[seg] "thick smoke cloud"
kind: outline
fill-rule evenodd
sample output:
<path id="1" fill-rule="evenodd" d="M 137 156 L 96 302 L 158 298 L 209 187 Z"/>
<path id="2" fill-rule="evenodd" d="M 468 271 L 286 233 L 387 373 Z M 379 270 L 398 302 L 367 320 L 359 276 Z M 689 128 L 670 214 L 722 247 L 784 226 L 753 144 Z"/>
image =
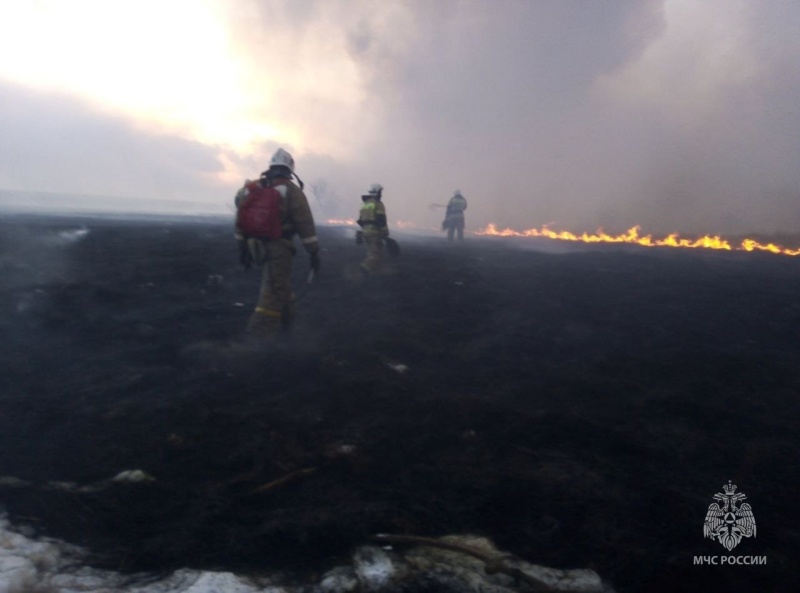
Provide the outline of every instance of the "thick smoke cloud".
<path id="1" fill-rule="evenodd" d="M 410 219 L 425 199 L 441 201 L 457 186 L 471 198 L 473 220 L 515 226 L 536 226 L 550 222 L 563 228 L 621 230 L 637 223 L 654 232 L 722 232 L 795 230 L 800 222 L 798 156 L 798 75 L 789 65 L 800 53 L 788 23 L 797 22 L 800 9 L 789 4 L 711 3 L 699 9 L 676 2 L 587 3 L 583 2 L 450 3 L 393 6 L 390 13 L 370 13 L 349 28 L 350 51 L 366 78 L 375 109 L 381 112 L 379 140 L 367 152 L 381 162 L 389 186 L 401 189 L 402 202 L 397 209 Z"/>
<path id="2" fill-rule="evenodd" d="M 131 189 L 122 195 L 178 198 L 189 195 L 209 203 L 225 202 L 237 184 L 263 170 L 276 146 L 289 148 L 308 187 L 323 188 L 317 204 L 322 216 L 354 216 L 360 194 L 373 182 L 383 183 L 390 219 L 437 227 L 442 213 L 427 206 L 446 201 L 457 187 L 469 198 L 468 224 L 474 229 L 492 222 L 519 229 L 551 224 L 553 228 L 618 232 L 636 224 L 653 233 L 797 232 L 800 221 L 800 110 L 795 109 L 800 97 L 800 42 L 792 25 L 800 21 L 800 4 L 787 0 L 708 0 L 550 1 L 414 0 L 214 0 L 214 6 L 238 67 L 248 74 L 240 91 L 249 119 L 268 123 L 260 141 L 245 149 L 221 139 L 219 147 L 160 133 L 77 103 L 3 87 L 3 102 L 26 114 L 20 119 L 4 108 L 0 185 L 55 190 L 63 179 L 75 191 L 111 193 L 120 183 Z"/>
<path id="3" fill-rule="evenodd" d="M 7 84 L 0 84 L 0 130 L 0 187 L 9 190 L 33 190 L 41 192 L 80 194 L 122 199 L 115 209 L 124 208 L 124 202 L 139 199 L 185 202 L 188 210 L 209 209 L 198 205 L 221 200 L 219 194 L 224 188 L 216 179 L 223 169 L 221 149 L 176 136 L 143 129 L 133 121 L 121 116 L 99 111 L 89 104 L 64 95 L 37 92 Z"/>
<path id="4" fill-rule="evenodd" d="M 390 186 L 402 188 L 403 204 L 398 209 L 409 218 L 415 217 L 405 203 L 417 209 L 424 200 L 442 202 L 458 187 L 471 199 L 472 220 L 518 225 L 524 219 L 531 226 L 554 220 L 563 223 L 576 222 L 574 214 L 590 206 L 593 196 L 583 191 L 595 185 L 589 168 L 592 127 L 577 130 L 574 119 L 582 117 L 595 80 L 635 58 L 663 27 L 658 3 L 542 3 L 538 2 L 464 3 L 438 3 L 431 9 L 423 2 L 412 5 L 405 14 L 366 16 L 350 30 L 351 52 L 366 76 L 377 107 L 384 114 L 380 139 L 368 152 L 380 156 Z M 563 209 L 570 200 L 576 202 L 573 208 Z"/>

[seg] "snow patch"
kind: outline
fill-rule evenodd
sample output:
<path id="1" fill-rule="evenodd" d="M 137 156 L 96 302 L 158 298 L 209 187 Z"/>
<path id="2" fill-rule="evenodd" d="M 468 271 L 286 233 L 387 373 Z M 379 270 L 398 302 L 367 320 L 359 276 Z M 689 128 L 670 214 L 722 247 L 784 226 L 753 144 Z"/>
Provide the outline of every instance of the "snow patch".
<path id="1" fill-rule="evenodd" d="M 34 537 L 12 527 L 5 517 L 0 516 L 0 593 L 16 593 L 24 591 L 50 591 L 64 593 L 305 593 L 312 591 L 323 593 L 376 593 L 401 590 L 444 590 L 456 593 L 475 593 L 479 592 L 516 593 L 529 588 L 518 578 L 486 570 L 483 562 L 469 555 L 423 546 L 413 548 L 401 554 L 386 551 L 375 545 L 365 545 L 355 551 L 350 565 L 336 567 L 324 574 L 319 582 L 280 586 L 278 580 L 270 577 L 250 578 L 231 573 L 180 569 L 157 581 L 147 574 L 130 575 L 92 568 L 83 564 L 87 553 L 81 548 L 55 540 Z M 559 591 L 607 593 L 614 592 L 591 570 L 562 570 L 533 565 L 499 552 L 488 539 L 471 536 L 446 536 L 441 541 L 469 546 L 503 562 L 505 566 Z"/>
<path id="2" fill-rule="evenodd" d="M 263 587 L 228 572 L 209 572 L 184 569 L 175 572 L 167 578 L 154 582 L 140 575 L 141 587 L 131 583 L 138 578 L 113 572 L 94 569 L 78 565 L 85 553 L 81 549 L 55 540 L 29 538 L 11 529 L 6 518 L 0 518 L 0 593 L 41 590 L 46 591 L 97 593 L 201 593 L 281 593 L 283 589 L 271 586 Z"/>
<path id="3" fill-rule="evenodd" d="M 373 546 L 365 546 L 356 551 L 353 559 L 355 564 L 355 572 L 361 582 L 366 590 L 376 590 L 386 585 L 392 578 L 396 571 L 394 566 L 388 555 L 380 548 Z"/>
<path id="4" fill-rule="evenodd" d="M 80 227 L 82 228 L 61 231 L 59 234 L 60 237 L 68 241 L 75 241 L 79 240 L 83 238 L 89 234 L 89 229 L 85 227 Z"/>

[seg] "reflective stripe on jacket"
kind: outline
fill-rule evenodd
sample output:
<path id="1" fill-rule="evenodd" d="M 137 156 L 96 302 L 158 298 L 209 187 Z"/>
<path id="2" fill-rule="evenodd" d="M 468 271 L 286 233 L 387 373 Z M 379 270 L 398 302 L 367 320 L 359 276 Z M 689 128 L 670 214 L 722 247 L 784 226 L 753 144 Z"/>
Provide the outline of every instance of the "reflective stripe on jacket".
<path id="1" fill-rule="evenodd" d="M 373 197 L 367 197 L 364 201 L 360 209 L 358 223 L 362 227 L 364 234 L 380 234 L 387 235 L 388 231 L 385 207 L 381 201 Z"/>

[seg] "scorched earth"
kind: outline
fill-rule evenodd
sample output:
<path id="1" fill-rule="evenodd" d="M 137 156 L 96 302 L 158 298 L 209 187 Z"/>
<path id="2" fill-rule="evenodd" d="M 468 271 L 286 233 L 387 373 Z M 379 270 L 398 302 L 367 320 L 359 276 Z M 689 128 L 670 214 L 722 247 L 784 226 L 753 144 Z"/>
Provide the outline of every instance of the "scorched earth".
<path id="1" fill-rule="evenodd" d="M 800 261 L 783 256 L 598 245 L 565 245 L 541 239 L 470 238 L 462 244 L 449 244 L 440 236 L 396 235 L 403 252 L 380 276 L 364 281 L 354 271 L 364 254 L 344 227 L 321 227 L 322 271 L 309 288 L 305 256 L 295 258 L 298 317 L 291 340 L 280 347 L 251 348 L 239 341 L 258 289 L 258 273 L 239 269 L 229 220 L 136 220 L 6 216 L 0 223 L 0 289 L 3 369 L 0 382 L 0 501 L 11 523 L 88 548 L 93 565 L 128 572 L 163 572 L 185 567 L 251 574 L 272 570 L 322 572 L 379 532 L 432 537 L 466 533 L 488 537 L 504 550 L 529 561 L 561 568 L 591 567 L 620 592 L 693 590 L 790 591 L 796 582 L 799 474 Z M 729 479 L 748 495 L 758 526 L 758 538 L 744 539 L 732 553 L 768 557 L 767 565 L 742 567 L 694 566 L 693 556 L 731 554 L 702 534 L 706 509 Z M 121 471 L 138 471 L 141 481 L 111 482 Z"/>

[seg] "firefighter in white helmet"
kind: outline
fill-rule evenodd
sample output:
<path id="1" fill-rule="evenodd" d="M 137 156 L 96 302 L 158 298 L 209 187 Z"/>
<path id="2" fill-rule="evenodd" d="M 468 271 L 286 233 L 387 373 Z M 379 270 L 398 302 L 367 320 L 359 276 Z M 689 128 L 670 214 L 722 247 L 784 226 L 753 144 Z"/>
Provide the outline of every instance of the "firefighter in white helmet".
<path id="1" fill-rule="evenodd" d="M 296 174 L 294 160 L 286 150 L 279 148 L 272 157 L 269 168 L 261 174 L 260 183 L 277 189 L 282 197 L 278 209 L 282 236 L 271 240 L 261 240 L 244 237 L 237 232 L 240 249 L 240 260 L 246 269 L 254 264 L 262 267 L 262 279 L 258 301 L 247 325 L 247 333 L 260 338 L 272 338 L 277 336 L 281 329 L 288 329 L 294 316 L 291 283 L 292 259 L 297 250 L 293 240 L 295 235 L 299 236 L 301 244 L 309 255 L 311 268 L 316 272 L 320 265 L 318 241 L 313 216 L 307 199 L 302 189 L 303 183 Z M 236 198 L 236 207 L 240 205 L 243 196 L 241 189 Z M 298 186 L 292 180 L 293 176 L 297 178 Z"/>
<path id="2" fill-rule="evenodd" d="M 448 240 L 452 241 L 455 234 L 459 241 L 463 241 L 465 221 L 464 212 L 467 208 L 467 202 L 461 193 L 461 191 L 457 189 L 447 204 L 446 215 L 442 225 L 447 231 Z"/>
<path id="3" fill-rule="evenodd" d="M 366 245 L 367 254 L 365 260 L 361 263 L 360 268 L 365 275 L 372 274 L 380 268 L 383 258 L 383 242 L 389 235 L 385 207 L 382 201 L 382 193 L 383 187 L 376 182 L 370 188 L 367 194 L 362 196 L 362 204 L 357 222 L 361 229 L 363 240 Z"/>

